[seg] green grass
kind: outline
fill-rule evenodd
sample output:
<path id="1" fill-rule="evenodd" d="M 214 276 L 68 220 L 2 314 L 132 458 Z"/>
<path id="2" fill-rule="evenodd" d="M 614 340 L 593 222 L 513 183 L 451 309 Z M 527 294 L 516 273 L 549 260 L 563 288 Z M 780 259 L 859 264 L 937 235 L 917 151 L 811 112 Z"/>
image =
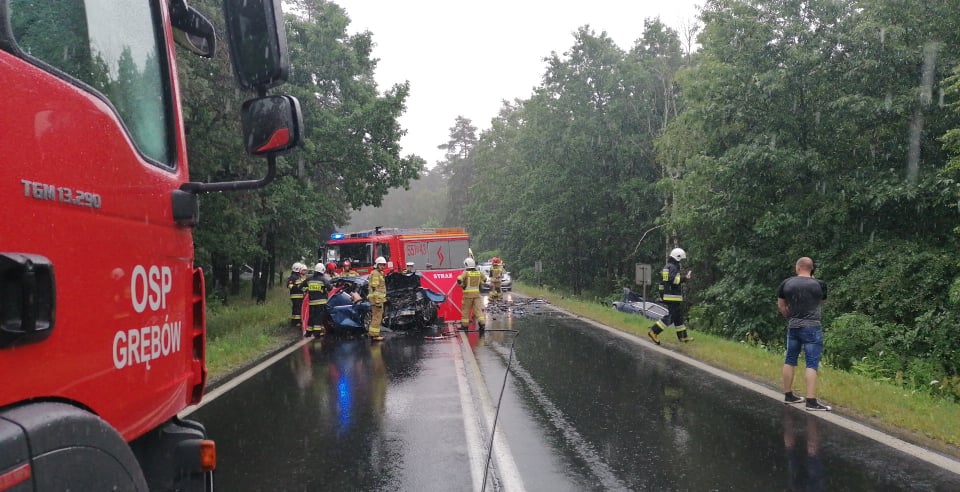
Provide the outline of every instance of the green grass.
<path id="1" fill-rule="evenodd" d="M 207 367 L 210 380 L 213 381 L 238 368 L 243 366 L 290 341 L 296 334 L 295 330 L 289 326 L 290 302 L 287 289 L 279 287 L 269 290 L 266 303 L 258 305 L 247 295 L 242 295 L 238 298 L 230 298 L 226 305 L 208 305 L 207 322 Z"/>
<path id="2" fill-rule="evenodd" d="M 909 390 L 891 383 L 871 380 L 863 376 L 821 366 L 819 373 L 818 396 L 835 407 L 836 411 L 906 439 L 960 457 L 960 404 L 936 398 L 927 393 Z M 696 331 L 695 319 L 688 327 L 697 341 L 690 344 L 680 344 L 670 331 L 661 336 L 663 346 L 780 391 L 783 355 L 753 344 L 740 343 Z M 615 310 L 608 304 L 572 297 L 568 294 L 515 282 L 515 288 L 522 294 L 541 298 L 557 306 L 609 326 L 646 338 L 646 333 L 653 322 L 640 316 L 623 313 Z M 794 387 L 802 394 L 802 370 L 798 370 Z"/>

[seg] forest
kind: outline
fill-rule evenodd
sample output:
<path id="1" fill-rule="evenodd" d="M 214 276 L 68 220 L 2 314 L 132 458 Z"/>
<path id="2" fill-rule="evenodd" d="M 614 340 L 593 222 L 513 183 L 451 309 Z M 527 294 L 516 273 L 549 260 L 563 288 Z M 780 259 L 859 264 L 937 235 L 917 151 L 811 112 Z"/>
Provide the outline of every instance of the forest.
<path id="1" fill-rule="evenodd" d="M 546 54 L 541 84 L 526 98 L 506 102 L 484 131 L 462 116 L 452 123 L 444 160 L 429 168 L 418 155 L 400 156 L 398 116 L 402 114 L 409 85 L 380 89 L 375 84 L 374 33 L 346 34 L 350 15 L 329 1 L 299 0 L 286 21 L 293 73 L 287 91 L 301 99 L 306 120 L 306 148 L 283 159 L 279 181 L 259 193 L 203 196 L 197 262 L 211 266 L 216 284 L 230 289 L 229 267 L 246 262 L 273 278 L 287 264 L 316 250 L 318 240 L 335 228 L 369 223 L 372 213 L 396 226 L 466 226 L 476 251 L 497 251 L 519 280 L 532 279 L 534 262 L 543 262 L 543 282 L 576 295 L 606 300 L 633 282 L 635 263 L 661 265 L 672 246 L 684 247 L 695 275 L 688 292 L 691 328 L 774 349 L 782 346 L 784 323 L 775 308 L 777 284 L 791 274 L 797 257 L 810 255 L 830 289 L 824 309 L 829 364 L 960 400 L 960 243 L 960 15 L 960 0 L 906 2 L 899 0 L 706 0 L 697 23 L 680 32 L 657 19 L 638 20 L 636 42 L 624 50 L 600 30 L 581 25 L 565 52 Z M 222 91 L 230 74 L 225 54 L 214 61 L 190 60 L 180 65 L 194 179 L 210 180 L 259 169 L 238 156 L 231 110 L 240 104 L 239 93 Z M 215 1 L 194 1 L 214 16 Z"/>
<path id="2" fill-rule="evenodd" d="M 254 270 L 254 291 L 275 283 L 296 260 L 314 261 L 320 240 L 349 219 L 350 211 L 364 206 L 378 206 L 389 189 L 406 187 L 424 171 L 424 160 L 416 155 L 401 155 L 399 141 L 404 132 L 397 122 L 409 92 L 408 83 L 380 89 L 374 79 L 376 60 L 371 57 L 372 33 L 347 34 L 348 19 L 345 11 L 334 3 L 314 0 L 284 1 L 285 21 L 291 68 L 289 79 L 282 91 L 299 99 L 304 117 L 304 147 L 278 159 L 277 180 L 261 191 L 202 195 L 200 225 L 195 229 L 196 262 L 207 270 L 209 290 L 221 299 L 240 292 L 240 270 L 247 264 Z M 178 67 L 192 180 L 209 182 L 264 175 L 263 163 L 242 155 L 240 121 L 237 114 L 245 96 L 235 88 L 227 45 L 219 42 L 215 58 L 207 60 L 180 53 Z M 224 26 L 220 0 L 191 0 L 191 5 L 204 13 L 216 26 Z M 221 30 L 218 40 L 227 39 Z"/>

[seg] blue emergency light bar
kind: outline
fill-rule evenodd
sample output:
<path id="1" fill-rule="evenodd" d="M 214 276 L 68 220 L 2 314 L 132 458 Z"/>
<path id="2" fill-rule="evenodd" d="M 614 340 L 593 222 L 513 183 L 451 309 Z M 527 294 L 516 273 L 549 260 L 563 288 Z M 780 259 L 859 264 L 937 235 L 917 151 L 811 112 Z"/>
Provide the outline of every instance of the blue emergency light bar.
<path id="1" fill-rule="evenodd" d="M 338 239 L 343 239 L 345 236 L 345 234 L 341 233 L 332 233 L 330 236 L 330 238 L 335 240 Z"/>

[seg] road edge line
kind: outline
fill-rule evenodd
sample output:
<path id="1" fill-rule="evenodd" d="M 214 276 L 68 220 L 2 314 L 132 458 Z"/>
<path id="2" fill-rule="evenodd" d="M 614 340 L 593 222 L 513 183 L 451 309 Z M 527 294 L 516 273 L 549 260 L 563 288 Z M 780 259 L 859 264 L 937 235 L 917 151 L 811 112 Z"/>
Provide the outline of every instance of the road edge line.
<path id="1" fill-rule="evenodd" d="M 768 387 L 685 355 L 647 342 L 641 337 L 606 325 L 546 302 L 545 306 L 607 331 L 639 345 L 646 349 L 652 350 L 707 372 L 727 381 L 768 397 L 782 403 L 783 394 Z M 808 412 L 809 415 L 825 420 L 875 441 L 911 455 L 921 460 L 956 474 L 960 475 L 960 462 L 950 457 L 908 442 L 889 434 L 873 428 L 847 417 L 831 412 Z"/>
<path id="2" fill-rule="evenodd" d="M 185 408 L 177 414 L 179 418 L 184 418 L 252 377 L 263 370 L 302 346 L 313 341 L 313 338 L 305 338 L 278 352 L 243 372 L 237 376 L 230 379 L 209 392 L 205 393 L 198 404 L 189 406 Z"/>
<path id="3" fill-rule="evenodd" d="M 486 383 L 480 370 L 465 332 L 459 332 L 460 347 L 462 356 L 467 370 L 467 375 L 472 378 L 470 388 L 476 388 L 476 394 L 483 419 L 480 421 L 484 424 L 488 437 L 493 426 L 493 420 L 497 410 L 490 397 Z M 493 449 L 492 456 L 503 490 L 510 492 L 514 491 L 521 492 L 525 490 L 522 478 L 506 439 L 505 434 L 502 428 L 498 428 L 493 435 Z M 508 366 L 503 369 L 509 371 Z"/>
<path id="4" fill-rule="evenodd" d="M 484 455 L 480 452 L 483 448 L 483 441 L 481 430 L 481 422 L 477 414 L 476 409 L 471 399 L 467 371 L 461 349 L 458 357 L 454 353 L 454 362 L 458 383 L 458 390 L 463 416 L 463 422 L 467 448 L 467 453 L 470 466 L 470 472 L 474 490 L 480 491 L 483 481 Z"/>

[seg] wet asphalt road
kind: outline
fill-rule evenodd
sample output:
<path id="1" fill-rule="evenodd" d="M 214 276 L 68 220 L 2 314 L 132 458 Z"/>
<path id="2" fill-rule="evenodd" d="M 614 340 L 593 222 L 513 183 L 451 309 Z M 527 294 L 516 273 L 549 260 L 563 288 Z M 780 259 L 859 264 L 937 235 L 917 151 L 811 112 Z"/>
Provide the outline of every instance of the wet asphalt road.
<path id="1" fill-rule="evenodd" d="M 769 491 L 784 490 L 909 490 L 960 491 L 960 475 L 899 452 L 810 414 L 691 367 L 655 351 L 540 305 L 516 302 L 510 309 L 490 308 L 487 333 L 432 340 L 420 334 L 393 333 L 380 345 L 361 339 L 328 339 L 311 341 L 233 389 L 207 403 L 189 418 L 201 420 L 218 444 L 217 489 L 229 491 L 372 490 L 437 491 L 478 490 L 483 482 L 489 430 L 499 401 L 495 445 L 485 489 L 564 491 L 611 490 Z"/>

